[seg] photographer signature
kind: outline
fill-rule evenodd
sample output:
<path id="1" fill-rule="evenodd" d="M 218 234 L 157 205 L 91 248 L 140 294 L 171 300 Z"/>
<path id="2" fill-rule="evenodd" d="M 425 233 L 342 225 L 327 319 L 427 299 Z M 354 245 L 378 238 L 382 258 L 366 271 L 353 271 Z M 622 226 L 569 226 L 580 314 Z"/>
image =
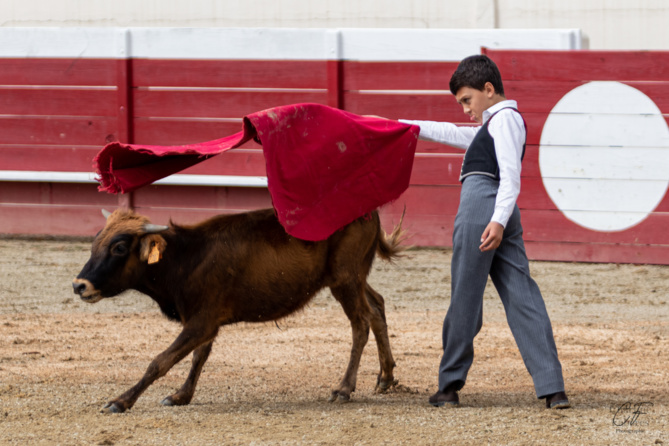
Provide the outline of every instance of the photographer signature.
<path id="1" fill-rule="evenodd" d="M 640 417 L 649 413 L 643 410 L 647 410 L 655 404 L 649 402 L 637 402 L 639 403 L 626 402 L 616 409 L 612 408 L 612 413 L 615 409 L 615 414 L 612 420 L 613 426 L 622 426 L 626 425 L 632 426 L 646 424 L 648 424 L 641 422 Z"/>

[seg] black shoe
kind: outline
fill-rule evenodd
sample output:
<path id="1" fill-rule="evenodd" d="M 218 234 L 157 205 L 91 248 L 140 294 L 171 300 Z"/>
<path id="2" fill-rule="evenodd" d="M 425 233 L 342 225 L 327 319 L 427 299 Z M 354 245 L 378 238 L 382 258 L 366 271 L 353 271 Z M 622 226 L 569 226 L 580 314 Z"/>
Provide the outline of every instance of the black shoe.
<path id="1" fill-rule="evenodd" d="M 448 389 L 445 392 L 438 391 L 433 395 L 428 400 L 430 404 L 436 407 L 440 407 L 445 405 L 454 406 L 459 406 L 459 397 L 457 391 Z"/>
<path id="2" fill-rule="evenodd" d="M 546 396 L 546 409 L 565 409 L 571 407 L 570 403 L 567 396 L 565 392 L 559 392 Z"/>

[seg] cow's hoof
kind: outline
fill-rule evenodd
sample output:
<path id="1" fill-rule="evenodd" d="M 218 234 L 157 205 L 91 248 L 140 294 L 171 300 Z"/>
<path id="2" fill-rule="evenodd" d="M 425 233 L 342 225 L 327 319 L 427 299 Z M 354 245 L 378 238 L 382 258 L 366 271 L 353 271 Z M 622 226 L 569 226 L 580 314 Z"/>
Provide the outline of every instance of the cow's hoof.
<path id="1" fill-rule="evenodd" d="M 183 396 L 178 393 L 169 396 L 163 399 L 160 403 L 164 406 L 181 406 L 188 405 L 191 401 L 191 396 Z"/>
<path id="2" fill-rule="evenodd" d="M 333 391 L 328 401 L 332 403 L 336 402 L 337 403 L 345 403 L 350 401 L 350 395 L 337 391 Z"/>
<path id="3" fill-rule="evenodd" d="M 123 413 L 125 410 L 116 403 L 112 402 L 108 402 L 101 410 L 101 413 L 111 414 L 112 413 Z"/>
<path id="4" fill-rule="evenodd" d="M 376 386 L 375 391 L 377 393 L 384 393 L 398 384 L 398 380 L 393 379 L 389 381 L 379 381 Z"/>

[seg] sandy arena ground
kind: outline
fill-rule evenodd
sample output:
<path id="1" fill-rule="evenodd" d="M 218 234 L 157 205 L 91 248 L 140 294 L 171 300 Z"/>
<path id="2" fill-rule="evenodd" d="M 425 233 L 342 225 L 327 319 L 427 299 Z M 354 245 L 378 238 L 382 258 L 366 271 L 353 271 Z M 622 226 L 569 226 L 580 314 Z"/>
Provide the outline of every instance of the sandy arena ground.
<path id="1" fill-rule="evenodd" d="M 378 363 L 373 335 L 363 355 L 357 390 L 348 404 L 326 402 L 332 388 L 343 375 L 350 348 L 350 327 L 342 310 L 327 292 L 322 293 L 302 312 L 274 324 L 243 324 L 222 328 L 190 406 L 165 408 L 158 403 L 182 384 L 191 363 L 188 358 L 150 388 L 128 413 L 112 415 L 99 413 L 103 405 L 138 381 L 152 357 L 167 347 L 179 333 L 179 325 L 167 321 L 149 298 L 132 292 L 92 305 L 81 302 L 72 292 L 71 281 L 88 258 L 89 242 L 0 240 L 0 444 L 15 445 L 296 445 L 548 444 L 570 445 L 617 444 L 669 445 L 669 267 L 661 266 L 532 262 L 532 273 L 542 289 L 551 318 L 573 409 L 549 412 L 534 396 L 532 384 L 505 321 L 504 312 L 494 289 L 489 286 L 484 303 L 484 326 L 476 341 L 476 356 L 467 385 L 461 393 L 461 408 L 437 409 L 427 405 L 427 398 L 436 388 L 436 370 L 440 357 L 440 334 L 450 286 L 450 252 L 446 250 L 411 250 L 394 265 L 377 260 L 370 282 L 385 297 L 398 386 L 388 394 L 374 394 Z"/>

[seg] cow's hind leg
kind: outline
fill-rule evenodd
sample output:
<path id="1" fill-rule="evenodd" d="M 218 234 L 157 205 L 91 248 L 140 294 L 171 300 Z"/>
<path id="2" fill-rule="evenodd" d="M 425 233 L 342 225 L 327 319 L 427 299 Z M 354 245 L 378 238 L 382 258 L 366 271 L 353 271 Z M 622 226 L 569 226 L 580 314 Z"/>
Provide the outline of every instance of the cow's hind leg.
<path id="1" fill-rule="evenodd" d="M 385 314 L 385 306 L 383 297 L 368 284 L 365 284 L 365 295 L 371 308 L 371 315 L 370 320 L 371 324 L 371 328 L 374 334 L 378 350 L 380 365 L 380 371 L 377 380 L 377 392 L 384 392 L 397 383 L 393 376 L 393 371 L 395 364 L 391 350 Z"/>
<path id="2" fill-rule="evenodd" d="M 195 349 L 193 353 L 192 366 L 188 377 L 180 390 L 164 399 L 161 404 L 168 406 L 186 405 L 189 404 L 192 398 L 199 378 L 204 365 L 207 360 L 212 349 L 213 341 L 212 341 Z"/>
<path id="3" fill-rule="evenodd" d="M 351 393 L 355 390 L 358 370 L 362 353 L 368 340 L 370 327 L 369 318 L 370 311 L 368 303 L 363 297 L 363 287 L 358 284 L 347 284 L 345 285 L 331 288 L 332 294 L 341 304 L 351 324 L 353 339 L 349 362 L 345 374 L 338 387 L 333 390 L 329 401 L 333 402 L 336 401 L 345 402 L 350 400 Z"/>

